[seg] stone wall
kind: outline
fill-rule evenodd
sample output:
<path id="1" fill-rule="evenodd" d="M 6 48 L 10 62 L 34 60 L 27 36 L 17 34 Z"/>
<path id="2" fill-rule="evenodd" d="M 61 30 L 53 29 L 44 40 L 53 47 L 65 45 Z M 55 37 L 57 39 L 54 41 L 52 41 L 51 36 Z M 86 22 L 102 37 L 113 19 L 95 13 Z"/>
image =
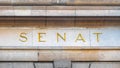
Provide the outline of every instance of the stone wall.
<path id="1" fill-rule="evenodd" d="M 54 66 L 53 62 L 0 62 L 0 68 L 54 68 Z M 120 62 L 72 62 L 69 68 L 120 68 Z"/>
<path id="2" fill-rule="evenodd" d="M 105 28 L 120 27 L 120 0 L 0 0 L 0 27 L 11 28 L 26 28 L 24 27 L 31 28 L 37 28 L 41 29 L 45 28 L 49 29 L 50 28 L 96 28 Z M 79 48 L 75 47 L 44 47 L 46 48 L 38 47 L 10 47 L 0 46 L 0 68 L 55 68 L 55 64 L 54 61 L 57 60 L 67 60 L 72 61 L 69 66 L 69 68 L 120 68 L 120 47 L 115 47 L 109 48 L 111 47 L 92 47 L 94 48 L 88 47 L 83 47 Z"/>
<path id="3" fill-rule="evenodd" d="M 85 47 L 78 48 L 72 47 L 72 50 L 71 47 L 44 47 L 46 48 L 38 47 L 5 47 L 1 46 L 0 49 L 0 61 L 51 61 L 63 59 L 74 61 L 120 61 L 120 52 L 119 47 L 111 47 L 113 48 L 105 47 L 95 47 L 91 48 L 87 47 L 83 48 Z M 9 17 L 1 17 L 0 24 L 1 27 L 13 28 L 24 27 L 22 28 L 27 27 L 31 28 L 32 27 L 41 29 L 44 28 L 69 28 L 67 27 L 72 28 L 76 27 L 79 28 L 97 28 L 114 27 L 120 27 L 120 25 L 119 21 L 120 21 L 119 17 L 85 17 Z"/>
<path id="4" fill-rule="evenodd" d="M 120 5 L 120 1 L 118 0 L 43 0 L 45 1 L 41 0 L 1 0 L 0 3 L 0 5 Z"/>

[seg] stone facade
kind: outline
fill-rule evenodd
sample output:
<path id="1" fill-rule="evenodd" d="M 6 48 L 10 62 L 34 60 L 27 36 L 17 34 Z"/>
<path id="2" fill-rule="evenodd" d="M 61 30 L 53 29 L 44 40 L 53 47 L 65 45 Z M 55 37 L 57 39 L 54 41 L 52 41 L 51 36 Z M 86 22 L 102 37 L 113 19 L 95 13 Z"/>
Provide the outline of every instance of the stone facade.
<path id="1" fill-rule="evenodd" d="M 52 62 L 43 62 L 45 63 L 41 62 L 0 62 L 0 68 L 54 68 L 54 63 Z M 120 66 L 120 62 L 72 62 L 70 67 L 68 68 L 119 68 Z"/>
<path id="2" fill-rule="evenodd" d="M 18 29 L 21 28 L 43 29 L 48 29 L 48 30 L 52 28 L 56 29 L 63 28 L 76 28 L 95 29 L 116 28 L 120 28 L 120 1 L 118 0 L 43 0 L 0 0 L 0 28 L 5 28 L 9 29 L 14 28 Z M 25 47 L 19 46 L 15 47 L 14 45 L 12 46 L 0 46 L 0 68 L 120 68 L 120 45 L 118 45 L 111 47 L 104 46 L 102 47 L 70 47 L 72 46 L 64 47 L 59 46 L 61 47 L 54 46 L 56 47 L 52 47 L 26 46 Z M 57 62 L 56 60 L 61 60 Z M 1 32 L 0 32 L 1 35 L 3 33 Z M 120 40 L 116 40 L 119 42 Z M 12 38 L 10 41 L 13 40 Z M 68 60 L 68 62 L 65 61 Z"/>

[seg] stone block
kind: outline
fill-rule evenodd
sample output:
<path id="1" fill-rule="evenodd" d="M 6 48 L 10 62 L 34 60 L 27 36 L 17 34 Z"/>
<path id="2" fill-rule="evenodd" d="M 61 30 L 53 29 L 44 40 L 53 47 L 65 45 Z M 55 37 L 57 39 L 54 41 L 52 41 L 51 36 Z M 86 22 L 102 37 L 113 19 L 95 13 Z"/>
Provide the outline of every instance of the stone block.
<path id="1" fill-rule="evenodd" d="M 120 58 L 120 52 L 119 54 L 120 51 L 118 50 L 43 50 L 39 51 L 40 56 L 39 54 L 39 61 L 51 61 L 64 59 L 62 60 L 66 59 L 64 60 L 78 61 L 119 61 L 120 60 L 119 56 Z"/>
<path id="2" fill-rule="evenodd" d="M 33 0 L 11 0 L 12 4 L 15 5 L 29 5 L 32 4 L 30 5 L 34 4 L 33 1 Z"/>
<path id="3" fill-rule="evenodd" d="M 0 6 L 0 16 L 14 16 L 14 11 L 13 6 Z"/>
<path id="4" fill-rule="evenodd" d="M 101 20 L 86 20 L 88 19 L 84 20 L 83 18 L 83 20 L 79 18 L 76 18 L 75 27 L 79 27 L 88 28 L 101 28 L 105 27 L 105 22 Z"/>
<path id="5" fill-rule="evenodd" d="M 1 20 L 0 23 L 0 27 L 13 27 L 15 25 L 13 20 Z"/>
<path id="6" fill-rule="evenodd" d="M 31 12 L 32 6 L 14 6 L 14 10 L 15 16 L 31 16 Z"/>
<path id="7" fill-rule="evenodd" d="M 71 61 L 67 60 L 54 60 L 54 68 L 71 68 Z"/>
<path id="8" fill-rule="evenodd" d="M 47 16 L 75 16 L 75 8 L 72 6 L 48 6 L 47 9 Z"/>
<path id="9" fill-rule="evenodd" d="M 92 63 L 90 68 L 120 68 L 120 62 L 95 62 L 93 63 Z"/>
<path id="10" fill-rule="evenodd" d="M 120 8 L 119 6 L 75 6 L 76 10 L 119 10 Z"/>
<path id="11" fill-rule="evenodd" d="M 90 29 L 90 36 L 91 42 L 91 46 L 99 46 L 97 47 L 104 46 L 108 46 L 106 47 L 115 46 L 113 47 L 118 46 L 119 46 L 120 42 L 117 41 L 120 41 L 120 38 L 118 38 L 120 35 L 120 33 L 119 28 L 113 28 L 115 29 L 107 28 L 97 28 L 95 29 Z M 95 36 L 98 35 L 98 37 Z"/>
<path id="12" fill-rule="evenodd" d="M 32 9 L 32 13 L 31 11 L 32 16 L 46 16 L 47 14 L 46 13 L 47 9 L 46 6 L 33 6 Z"/>
<path id="13" fill-rule="evenodd" d="M 35 63 L 36 68 L 53 68 L 53 64 L 49 62 L 44 63 L 40 62 L 41 63 Z"/>
<path id="14" fill-rule="evenodd" d="M 0 4 L 3 5 L 12 5 L 10 4 L 15 5 L 76 5 L 74 6 L 79 5 L 119 5 L 120 3 L 120 1 L 118 0 L 102 0 L 104 1 L 98 0 L 89 0 L 91 1 L 87 0 L 82 1 L 84 0 L 0 0 Z"/>
<path id="15" fill-rule="evenodd" d="M 33 62 L 13 62 L 12 64 L 13 68 L 34 68 Z"/>
<path id="16" fill-rule="evenodd" d="M 119 5 L 120 3 L 120 1 L 118 0 L 102 0 L 104 1 L 98 0 L 83 0 L 85 1 L 81 0 L 60 0 L 60 2 L 65 4 L 68 5 Z"/>
<path id="17" fill-rule="evenodd" d="M 12 4 L 11 0 L 0 0 L 0 5 L 11 5 Z"/>
<path id="18" fill-rule="evenodd" d="M 33 0 L 33 4 L 34 3 L 37 5 L 52 5 L 57 3 L 57 0 Z"/>
<path id="19" fill-rule="evenodd" d="M 75 18 L 74 17 L 70 18 L 57 18 L 57 17 L 53 19 L 52 16 L 51 18 L 47 18 L 46 28 L 47 27 L 74 27 L 74 20 Z"/>
<path id="20" fill-rule="evenodd" d="M 120 16 L 120 10 L 76 10 L 76 16 Z"/>
<path id="21" fill-rule="evenodd" d="M 119 20 L 114 21 L 116 20 L 110 20 L 112 21 L 107 21 L 105 22 L 105 26 L 111 27 L 115 26 L 113 27 L 120 27 L 120 25 Z"/>
<path id="22" fill-rule="evenodd" d="M 38 59 L 38 52 L 37 51 L 29 50 L 0 50 L 0 61 L 37 61 Z"/>
<path id="23" fill-rule="evenodd" d="M 15 22 L 15 26 L 18 27 L 37 27 L 41 28 L 45 27 L 45 23 L 46 25 L 45 20 L 36 20 L 38 21 L 32 20 L 27 20 L 29 21 L 23 20 L 18 20 L 20 21 L 16 20 Z"/>
<path id="24" fill-rule="evenodd" d="M 72 68 L 89 68 L 90 63 L 86 62 L 73 62 L 72 64 Z"/>
<path id="25" fill-rule="evenodd" d="M 12 63 L 8 62 L 0 62 L 0 68 L 13 68 L 12 65 Z"/>
<path id="26" fill-rule="evenodd" d="M 1 42 L 0 46 L 9 46 L 7 47 L 12 46 L 31 46 L 32 44 L 31 40 L 32 42 L 32 30 L 27 28 L 22 29 L 18 28 L 12 28 L 10 29 L 9 27 L 5 28 L 4 27 L 0 29 L 1 34 L 0 35 L 0 44 Z M 29 39 L 27 38 L 25 43 L 23 40 L 26 40 L 20 37 L 21 33 L 25 33 L 27 36 L 28 38 L 29 36 Z"/>
<path id="27" fill-rule="evenodd" d="M 57 3 L 57 0 L 12 0 L 12 4 L 17 5 L 49 5 Z"/>

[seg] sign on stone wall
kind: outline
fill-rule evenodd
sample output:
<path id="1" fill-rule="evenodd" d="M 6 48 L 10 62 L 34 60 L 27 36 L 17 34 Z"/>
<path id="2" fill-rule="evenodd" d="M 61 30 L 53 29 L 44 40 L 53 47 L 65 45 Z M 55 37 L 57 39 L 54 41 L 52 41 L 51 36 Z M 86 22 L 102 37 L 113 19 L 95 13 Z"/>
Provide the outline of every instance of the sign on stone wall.
<path id="1" fill-rule="evenodd" d="M 0 46 L 120 46 L 120 29 L 119 27 L 109 28 L 47 28 L 43 29 L 37 28 L 10 28 L 4 27 L 6 28 L 0 28 Z"/>

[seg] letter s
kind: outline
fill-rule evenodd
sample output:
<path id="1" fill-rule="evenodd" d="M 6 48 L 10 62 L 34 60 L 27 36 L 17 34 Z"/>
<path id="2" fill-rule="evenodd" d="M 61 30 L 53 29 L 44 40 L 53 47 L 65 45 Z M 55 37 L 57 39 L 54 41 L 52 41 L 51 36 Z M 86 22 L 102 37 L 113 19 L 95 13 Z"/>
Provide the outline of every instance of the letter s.
<path id="1" fill-rule="evenodd" d="M 21 32 L 19 36 L 22 38 L 18 39 L 22 42 L 27 42 L 28 38 L 27 40 L 26 34 L 28 33 L 23 32 L 22 33 Z"/>

